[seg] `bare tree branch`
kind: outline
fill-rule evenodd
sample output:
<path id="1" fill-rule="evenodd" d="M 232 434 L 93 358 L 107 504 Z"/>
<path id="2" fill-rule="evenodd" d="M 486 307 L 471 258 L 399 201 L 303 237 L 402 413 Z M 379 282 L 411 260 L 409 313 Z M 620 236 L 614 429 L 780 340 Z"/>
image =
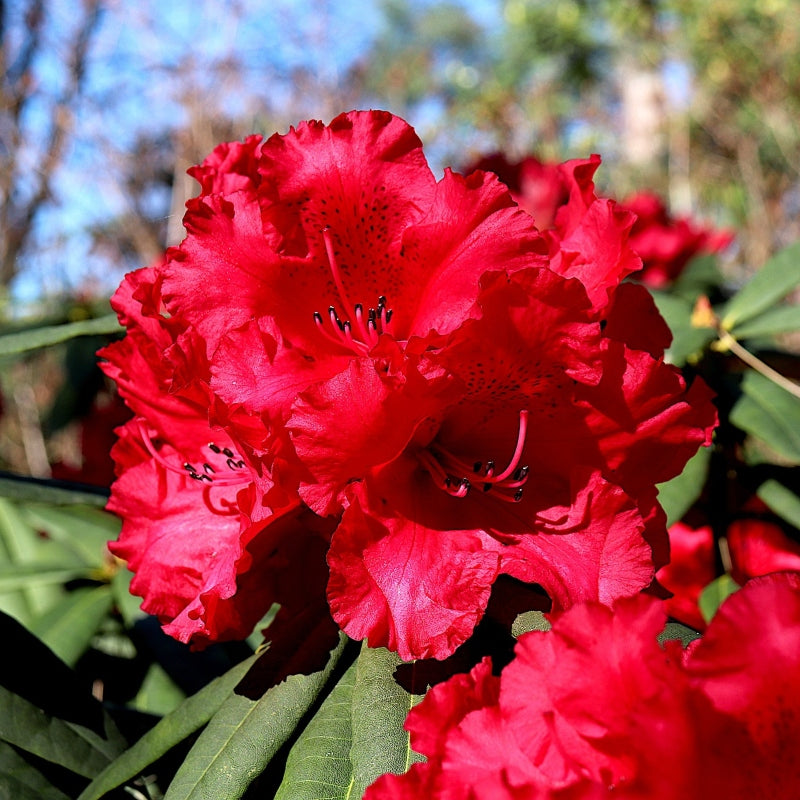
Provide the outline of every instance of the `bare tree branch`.
<path id="1" fill-rule="evenodd" d="M 19 152 L 25 135 L 22 124 L 25 109 L 37 95 L 38 91 L 31 67 L 44 46 L 42 35 L 45 13 L 44 0 L 33 0 L 26 13 L 26 38 L 18 55 L 3 78 L 0 129 L 2 136 L 2 166 L 0 172 L 0 225 L 4 233 L 0 253 L 0 285 L 8 285 L 18 271 L 18 260 L 29 239 L 36 216 L 50 198 L 54 173 L 62 161 L 73 127 L 75 107 L 81 96 L 84 86 L 89 48 L 100 18 L 101 0 L 83 0 L 83 16 L 65 63 L 65 85 L 51 105 L 48 131 L 45 136 L 36 171 L 33 175 L 19 166 Z M 3 60 L 8 63 L 9 31 L 4 25 Z M 29 183 L 32 190 L 23 191 L 22 186 Z"/>

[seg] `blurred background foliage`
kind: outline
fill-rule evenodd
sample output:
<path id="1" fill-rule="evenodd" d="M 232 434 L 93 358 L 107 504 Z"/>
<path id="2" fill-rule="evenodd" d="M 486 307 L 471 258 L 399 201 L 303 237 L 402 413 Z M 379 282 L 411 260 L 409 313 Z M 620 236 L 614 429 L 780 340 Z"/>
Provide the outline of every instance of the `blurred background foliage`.
<path id="1" fill-rule="evenodd" d="M 798 235 L 800 147 L 800 18 L 791 0 L 714 0 L 701 4 L 675 0 L 374 0 L 348 12 L 332 0 L 283 0 L 267 5 L 246 0 L 224 3 L 133 3 L 115 0 L 4 0 L 0 5 L 2 80 L 0 87 L 0 283 L 6 290 L 5 316 L 20 316 L 22 303 L 68 292 L 96 295 L 111 290 L 123 272 L 154 259 L 166 245 L 180 240 L 183 203 L 194 187 L 184 172 L 224 139 L 281 131 L 305 117 L 327 119 L 353 107 L 385 107 L 416 126 L 436 167 L 465 165 L 486 151 L 501 150 L 513 159 L 533 152 L 549 160 L 601 153 L 606 163 L 599 177 L 617 197 L 646 186 L 668 198 L 673 212 L 691 212 L 738 228 L 741 263 L 757 264 Z"/>

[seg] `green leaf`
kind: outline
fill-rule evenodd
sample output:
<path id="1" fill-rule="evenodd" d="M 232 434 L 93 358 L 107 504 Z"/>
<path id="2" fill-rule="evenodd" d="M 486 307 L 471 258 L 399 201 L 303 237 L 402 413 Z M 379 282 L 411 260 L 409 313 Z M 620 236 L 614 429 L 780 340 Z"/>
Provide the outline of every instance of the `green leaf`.
<path id="1" fill-rule="evenodd" d="M 735 328 L 735 337 L 740 340 L 751 338 L 773 336 L 789 332 L 800 330 L 800 305 L 777 307 L 769 310 L 755 318 Z"/>
<path id="2" fill-rule="evenodd" d="M 107 552 L 107 542 L 117 538 L 121 525 L 120 519 L 114 515 L 94 507 L 78 506 L 68 506 L 56 507 L 39 504 L 31 504 L 22 509 L 23 514 L 29 523 L 45 531 L 52 539 L 60 542 L 79 555 L 86 565 L 101 567 L 105 561 Z"/>
<path id="3" fill-rule="evenodd" d="M 743 323 L 754 318 L 771 307 L 785 296 L 800 283 L 800 241 L 784 249 L 769 260 L 740 291 L 730 299 L 720 314 L 722 327 L 738 336 L 737 327 Z"/>
<path id="4" fill-rule="evenodd" d="M 792 464 L 800 464 L 800 400 L 767 378 L 754 371 L 747 371 L 742 383 L 743 396 L 737 401 L 730 414 L 730 420 L 736 426 L 765 443 L 780 456 Z"/>
<path id="5" fill-rule="evenodd" d="M 23 502 L 38 502 L 57 506 L 70 505 L 84 505 L 103 508 L 108 500 L 108 492 L 104 490 L 77 489 L 67 486 L 60 486 L 57 481 L 16 476 L 4 472 L 0 477 L 0 496 Z"/>
<path id="6" fill-rule="evenodd" d="M 32 584 L 63 583 L 81 577 L 88 577 L 89 573 L 86 567 L 65 568 L 62 564 L 33 564 L 24 565 L 0 566 L 0 592 L 5 592 L 27 587 Z"/>
<path id="7" fill-rule="evenodd" d="M 365 643 L 356 663 L 357 669 L 352 698 L 352 743 L 350 758 L 353 768 L 353 784 L 350 797 L 361 798 L 368 786 L 384 773 L 405 773 L 410 765 L 422 758 L 411 750 L 408 733 L 404 730 L 403 725 L 410 710 L 421 698 L 406 691 L 393 678 L 394 669 L 402 663 L 398 656 L 384 648 L 368 648 Z"/>
<path id="8" fill-rule="evenodd" d="M 113 334 L 122 332 L 116 314 L 112 313 L 99 318 L 58 325 L 48 326 L 0 336 L 0 357 L 18 354 L 63 342 L 80 336 Z"/>
<path id="9" fill-rule="evenodd" d="M 142 712 L 155 714 L 162 716 L 175 710 L 185 698 L 184 692 L 180 689 L 159 664 L 154 663 L 150 667 L 139 691 L 133 701 L 132 706 Z"/>
<path id="10" fill-rule="evenodd" d="M 670 293 L 684 297 L 693 304 L 700 294 L 708 294 L 713 289 L 720 286 L 723 282 L 723 277 L 718 266 L 718 258 L 714 255 L 703 255 L 692 259 L 671 287 Z"/>
<path id="11" fill-rule="evenodd" d="M 260 774 L 280 747 L 287 741 L 322 690 L 345 647 L 346 638 L 342 635 L 325 668 L 310 675 L 296 674 L 269 690 L 257 701 L 241 695 L 232 695 L 221 706 L 188 754 L 168 789 L 164 800 L 234 800 L 242 795 L 254 778 Z"/>
<path id="12" fill-rule="evenodd" d="M 0 563 L 10 568 L 18 564 L 47 561 L 48 545 L 22 517 L 16 505 L 0 497 Z M 1 588 L 0 607 L 8 612 L 13 614 L 24 623 L 29 623 L 39 614 L 59 599 L 61 592 L 60 586 L 56 585 L 44 586 L 40 584 L 33 585 L 26 582 L 18 586 L 5 589 Z M 58 561 L 58 557 L 54 556 L 50 547 L 49 553 L 53 562 Z"/>
<path id="13" fill-rule="evenodd" d="M 172 748 L 197 731 L 211 719 L 257 659 L 257 656 L 252 656 L 208 684 L 198 692 L 187 699 L 172 712 L 159 721 L 156 725 L 105 769 L 81 794 L 77 800 L 99 800 L 112 790 L 135 777 Z"/>
<path id="14" fill-rule="evenodd" d="M 657 636 L 659 644 L 663 645 L 665 641 L 680 640 L 684 649 L 693 641 L 702 638 L 701 634 L 690 628 L 679 623 L 673 622 L 667 622 L 663 631 Z"/>
<path id="15" fill-rule="evenodd" d="M 35 767 L 30 764 L 13 748 L 4 742 L 0 742 L 0 797 L 16 800 L 69 800 L 68 796 L 52 785 Z"/>
<path id="16" fill-rule="evenodd" d="M 757 495 L 772 511 L 796 528 L 800 529 L 800 498 L 795 493 L 779 482 L 773 479 L 768 479 L 758 488 Z"/>
<path id="17" fill-rule="evenodd" d="M 101 737 L 88 728 L 53 717 L 43 712 L 40 708 L 8 690 L 0 686 L 0 739 L 53 763 L 58 764 L 84 777 L 93 778 L 119 753 L 113 741 Z"/>
<path id="18" fill-rule="evenodd" d="M 713 581 L 704 588 L 699 597 L 698 604 L 702 615 L 707 624 L 711 621 L 720 606 L 724 601 L 728 597 L 740 588 L 740 587 L 727 572 Z"/>
<path id="19" fill-rule="evenodd" d="M 124 622 L 128 628 L 132 628 L 137 621 L 147 616 L 141 609 L 142 598 L 134 595 L 130 591 L 130 584 L 134 574 L 122 565 L 113 576 L 111 582 L 111 586 L 115 601 Z"/>
<path id="20" fill-rule="evenodd" d="M 683 298 L 664 292 L 653 291 L 652 294 L 658 309 L 668 325 L 673 335 L 673 339 L 666 353 L 666 359 L 671 363 L 680 366 L 700 356 L 702 352 L 717 336 L 713 328 L 699 328 L 692 325 L 691 320 L 693 306 L 691 302 Z"/>
<path id="21" fill-rule="evenodd" d="M 289 753 L 283 779 L 274 800 L 355 800 L 356 796 L 352 794 L 353 774 L 350 753 L 352 739 L 351 720 L 352 695 L 356 679 L 357 663 L 353 663 L 343 676 L 299 738 Z"/>
<path id="22" fill-rule="evenodd" d="M 0 662 L 0 739 L 83 776 L 91 778 L 125 748 L 126 744 L 102 706 L 89 692 L 83 683 L 51 650 L 16 620 L 0 613 L 0 636 L 6 655 Z"/>
<path id="23" fill-rule="evenodd" d="M 74 666 L 88 647 L 92 639 L 111 608 L 113 601 L 112 593 L 109 586 L 100 586 L 95 588 L 81 588 L 69 593 L 64 601 L 33 622 L 29 628 L 55 653 L 69 666 Z"/>
<path id="24" fill-rule="evenodd" d="M 687 463 L 682 473 L 671 480 L 658 485 L 658 499 L 667 514 L 667 524 L 670 525 L 681 519 L 701 494 L 706 480 L 712 451 L 712 447 L 701 446 L 696 453 Z"/>

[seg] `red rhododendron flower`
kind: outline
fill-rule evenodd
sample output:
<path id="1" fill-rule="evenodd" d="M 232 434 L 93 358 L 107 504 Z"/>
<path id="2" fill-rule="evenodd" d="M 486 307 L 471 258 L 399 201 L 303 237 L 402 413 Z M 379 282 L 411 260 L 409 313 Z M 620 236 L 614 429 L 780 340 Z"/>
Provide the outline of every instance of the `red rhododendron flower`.
<path id="1" fill-rule="evenodd" d="M 552 631 L 524 634 L 517 643 L 515 659 L 495 678 L 488 658 L 470 672 L 433 688 L 407 719 L 412 748 L 427 756 L 427 762 L 413 765 L 406 775 L 384 775 L 366 791 L 365 800 L 427 797 L 436 800 L 492 798 L 579 798 L 615 797 L 669 800 L 716 797 L 791 797 L 800 783 L 800 763 L 796 757 L 800 731 L 800 574 L 781 573 L 755 580 L 725 601 L 703 639 L 682 654 L 679 642 L 656 643 L 666 618 L 657 599 L 643 595 L 618 601 L 613 609 L 593 603 L 575 606 L 554 619 Z"/>
<path id="2" fill-rule="evenodd" d="M 800 571 L 800 543 L 788 537 L 778 524 L 768 520 L 752 518 L 742 518 L 732 522 L 727 531 L 727 540 L 732 566 L 732 576 L 736 582 L 741 584 L 752 578 L 787 570 Z"/>
<path id="3" fill-rule="evenodd" d="M 125 339 L 102 350 L 105 371 L 118 382 L 119 393 L 137 416 L 118 430 L 119 438 L 112 452 L 119 473 L 108 508 L 123 518 L 122 536 L 109 547 L 136 572 L 130 589 L 145 598 L 142 609 L 163 619 L 166 631 L 181 640 L 201 644 L 219 639 L 239 638 L 253 627 L 275 601 L 283 604 L 282 618 L 307 613 L 311 604 L 324 605 L 324 574 L 312 564 L 307 570 L 305 585 L 299 588 L 285 573 L 286 562 L 312 550 L 324 558 L 331 526 L 295 501 L 277 497 L 256 456 L 232 450 L 237 446 L 222 428 L 209 422 L 208 365 L 203 360 L 202 351 L 181 351 L 180 321 L 160 315 L 160 267 L 138 270 L 126 278 L 112 301 L 128 331 Z M 186 352 L 193 352 L 198 359 L 190 365 L 184 364 Z M 182 369 L 194 376 L 184 384 L 179 376 Z M 264 497 L 274 498 L 270 509 L 261 506 Z"/>
<path id="4" fill-rule="evenodd" d="M 682 522 L 677 522 L 669 527 L 670 555 L 670 562 L 657 571 L 657 579 L 664 588 L 671 592 L 673 596 L 664 601 L 666 613 L 680 622 L 700 631 L 705 630 L 706 624 L 698 605 L 699 598 L 703 589 L 716 578 L 715 559 L 715 544 L 713 532 L 710 526 L 706 525 L 694 528 Z"/>
<path id="5" fill-rule="evenodd" d="M 618 212 L 629 211 L 636 215 L 631 227 L 629 244 L 642 261 L 642 268 L 636 275 L 637 280 L 653 288 L 661 288 L 672 283 L 695 256 L 721 251 L 731 243 L 734 237 L 731 231 L 701 226 L 689 218 L 671 216 L 662 199 L 652 192 L 641 192 L 629 197 L 617 205 Z M 570 176 L 575 164 L 591 162 L 567 162 L 563 164 L 542 162 L 531 155 L 513 163 L 498 152 L 472 163 L 469 168 L 493 171 L 508 186 L 516 202 L 533 217 L 540 230 L 553 228 L 562 232 L 569 223 L 562 210 L 575 186 Z"/>
<path id="6" fill-rule="evenodd" d="M 536 227 L 543 231 L 553 226 L 557 209 L 569 199 L 568 180 L 557 163 L 543 162 L 531 155 L 516 162 L 510 161 L 500 152 L 485 156 L 470 164 L 466 171 L 471 172 L 477 170 L 494 172 L 509 189 L 515 202 L 525 211 L 533 216 Z"/>
<path id="7" fill-rule="evenodd" d="M 678 521 L 669 528 L 670 550 L 670 562 L 657 572 L 658 582 L 674 595 L 665 601 L 666 612 L 675 619 L 700 631 L 707 627 L 698 605 L 699 593 L 716 578 L 715 541 L 710 524 L 695 528 Z M 787 536 L 776 522 L 753 516 L 733 520 L 726 530 L 727 550 L 732 578 L 741 585 L 754 578 L 781 571 L 800 571 L 800 544 Z M 747 501 L 743 513 L 762 514 L 767 512 L 766 506 L 758 499 Z"/>
<path id="8" fill-rule="evenodd" d="M 133 587 L 184 641 L 246 634 L 267 601 L 281 601 L 276 570 L 297 587 L 309 565 L 284 554 L 311 529 L 328 547 L 328 600 L 333 617 L 349 635 L 393 648 L 404 658 L 445 657 L 470 635 L 500 573 L 542 585 L 559 609 L 587 599 L 609 602 L 647 586 L 667 553 L 663 518 L 654 485 L 677 474 L 700 443 L 707 443 L 716 417 L 706 386 L 696 381 L 688 390 L 679 372 L 662 361 L 666 329 L 647 298 L 616 284 L 640 263 L 626 242 L 632 218 L 594 196 L 591 176 L 600 160 L 575 165 L 567 234 L 544 238 L 495 177 L 483 172 L 434 179 L 412 128 L 386 112 L 351 112 L 324 124 L 307 122 L 285 135 L 222 145 L 193 173 L 202 186 L 184 218 L 188 237 L 155 268 L 130 275 L 113 302 L 132 335 L 103 353 L 138 419 L 122 438 L 112 505 L 127 521 L 115 550 L 138 572 Z"/>
<path id="9" fill-rule="evenodd" d="M 637 218 L 631 233 L 631 244 L 643 261 L 643 268 L 637 277 L 645 284 L 654 288 L 661 288 L 673 282 L 681 273 L 691 259 L 698 255 L 718 252 L 729 245 L 735 237 L 731 231 L 720 231 L 699 225 L 687 217 L 672 217 L 660 197 L 650 192 L 641 192 L 627 198 L 621 203 L 625 208 L 635 213 Z"/>

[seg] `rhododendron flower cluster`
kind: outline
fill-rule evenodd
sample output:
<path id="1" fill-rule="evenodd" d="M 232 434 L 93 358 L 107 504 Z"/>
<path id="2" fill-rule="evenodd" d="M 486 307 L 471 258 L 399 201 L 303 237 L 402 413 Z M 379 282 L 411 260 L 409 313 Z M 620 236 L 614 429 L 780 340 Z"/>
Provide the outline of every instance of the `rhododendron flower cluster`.
<path id="1" fill-rule="evenodd" d="M 677 279 L 691 259 L 699 255 L 720 252 L 733 241 L 733 233 L 728 230 L 717 230 L 699 224 L 688 217 L 677 217 L 670 214 L 663 200 L 653 192 L 643 191 L 630 196 L 619 203 L 618 207 L 636 214 L 629 240 L 630 245 L 642 261 L 642 269 L 635 274 L 635 280 L 653 288 L 663 288 Z M 540 161 L 532 155 L 514 163 L 499 152 L 482 158 L 472 164 L 470 169 L 483 169 L 495 172 L 509 188 L 516 202 L 532 216 L 540 230 L 559 228 L 564 219 L 560 210 L 568 201 L 571 186 L 570 165 Z"/>
<path id="2" fill-rule="evenodd" d="M 716 417 L 708 388 L 698 380 L 688 388 L 679 372 L 662 360 L 670 335 L 644 288 L 619 283 L 642 266 L 628 239 L 634 216 L 595 196 L 592 179 L 599 158 L 572 162 L 562 170 L 568 193 L 557 230 L 542 235 L 499 180 L 487 171 L 433 177 L 413 128 L 388 112 L 344 113 L 329 124 L 305 122 L 289 133 L 222 145 L 192 171 L 201 192 L 187 204 L 185 240 L 158 263 L 128 275 L 112 301 L 128 336 L 102 351 L 106 369 L 136 417 L 122 428 L 114 453 L 118 474 L 109 507 L 123 518 L 122 533 L 111 549 L 135 571 L 132 588 L 175 638 L 196 643 L 245 636 L 274 602 L 282 606 L 275 624 L 331 631 L 329 614 L 349 636 L 394 649 L 404 659 L 447 656 L 469 636 L 484 612 L 493 583 L 501 573 L 543 587 L 558 610 L 589 599 L 607 603 L 645 588 L 667 556 L 666 532 L 654 485 L 678 474 L 697 447 L 708 442 Z"/>
<path id="3" fill-rule="evenodd" d="M 800 763 L 796 749 L 800 734 L 800 574 L 777 573 L 751 582 L 722 605 L 703 638 L 682 651 L 679 641 L 656 642 L 666 619 L 657 599 L 644 595 L 620 600 L 611 608 L 593 603 L 575 606 L 554 619 L 552 631 L 524 633 L 517 644 L 515 659 L 496 677 L 487 658 L 468 673 L 434 687 L 406 719 L 413 748 L 428 757 L 403 775 L 384 775 L 368 789 L 364 800 L 399 800 L 424 797 L 433 800 L 546 800 L 592 800 L 603 797 L 679 800 L 715 798 L 795 797 L 800 782 Z"/>

